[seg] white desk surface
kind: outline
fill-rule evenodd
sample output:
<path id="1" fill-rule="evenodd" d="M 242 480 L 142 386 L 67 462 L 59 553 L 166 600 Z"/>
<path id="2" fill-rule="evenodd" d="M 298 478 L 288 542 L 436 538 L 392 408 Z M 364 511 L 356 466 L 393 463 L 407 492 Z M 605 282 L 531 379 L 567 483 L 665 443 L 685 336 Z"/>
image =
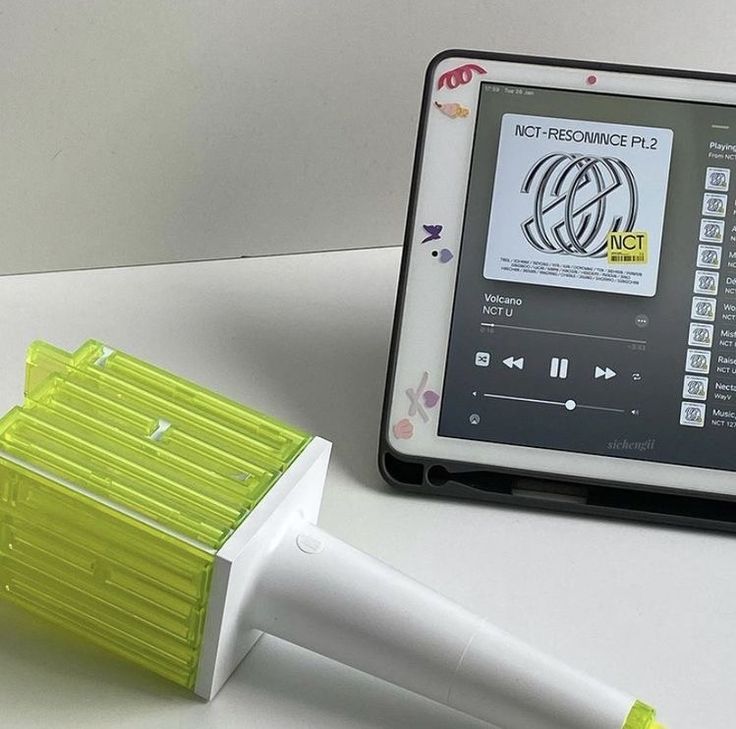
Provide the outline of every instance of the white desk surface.
<path id="1" fill-rule="evenodd" d="M 736 537 L 502 508 L 475 503 L 411 497 L 387 488 L 376 471 L 376 446 L 399 255 L 397 248 L 204 263 L 0 278 L 0 410 L 21 401 L 25 347 L 39 337 L 71 350 L 92 336 L 335 441 L 320 525 L 435 588 L 536 645 L 658 706 L 672 729 L 724 728 L 734 726 L 736 657 Z M 214 702 L 206 706 L 181 689 L 44 624 L 0 600 L 0 726 L 6 729 L 107 729 L 236 729 L 479 729 L 485 725 L 348 668 L 266 636 L 249 655 Z"/>

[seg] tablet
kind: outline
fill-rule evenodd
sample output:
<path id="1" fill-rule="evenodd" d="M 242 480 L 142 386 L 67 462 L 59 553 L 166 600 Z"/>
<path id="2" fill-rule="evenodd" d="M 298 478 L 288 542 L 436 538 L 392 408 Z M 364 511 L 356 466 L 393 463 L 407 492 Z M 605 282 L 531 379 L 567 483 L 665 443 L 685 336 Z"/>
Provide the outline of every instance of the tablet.
<path id="1" fill-rule="evenodd" d="M 736 77 L 465 51 L 447 51 L 432 60 L 426 76 L 381 430 L 380 468 L 388 482 L 417 491 L 731 529 L 736 522 Z"/>

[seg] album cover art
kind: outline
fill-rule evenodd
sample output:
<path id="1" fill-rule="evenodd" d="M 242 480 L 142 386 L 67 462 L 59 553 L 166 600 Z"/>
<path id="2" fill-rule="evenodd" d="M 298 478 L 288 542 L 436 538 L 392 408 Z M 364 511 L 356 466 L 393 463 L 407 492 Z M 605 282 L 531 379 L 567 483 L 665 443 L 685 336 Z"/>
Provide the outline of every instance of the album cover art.
<path id="1" fill-rule="evenodd" d="M 668 129 L 505 113 L 502 120 L 483 275 L 489 279 L 653 297 L 656 292 L 673 135 Z"/>

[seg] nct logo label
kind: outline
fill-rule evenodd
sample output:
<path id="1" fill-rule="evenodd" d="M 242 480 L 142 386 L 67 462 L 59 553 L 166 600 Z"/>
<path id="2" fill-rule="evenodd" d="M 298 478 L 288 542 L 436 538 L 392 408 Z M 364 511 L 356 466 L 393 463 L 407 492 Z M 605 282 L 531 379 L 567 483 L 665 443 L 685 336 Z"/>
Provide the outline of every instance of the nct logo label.
<path id="1" fill-rule="evenodd" d="M 645 232 L 609 232 L 607 241 L 608 245 L 608 262 L 614 264 L 646 264 L 648 261 L 648 234 Z"/>
<path id="2" fill-rule="evenodd" d="M 529 245 L 542 252 L 603 259 L 607 254 L 610 234 L 615 233 L 631 233 L 635 225 L 639 205 L 637 183 L 631 170 L 625 162 L 616 158 L 559 152 L 545 155 L 534 163 L 522 183 L 521 192 L 533 196 L 533 214 L 520 225 Z"/>

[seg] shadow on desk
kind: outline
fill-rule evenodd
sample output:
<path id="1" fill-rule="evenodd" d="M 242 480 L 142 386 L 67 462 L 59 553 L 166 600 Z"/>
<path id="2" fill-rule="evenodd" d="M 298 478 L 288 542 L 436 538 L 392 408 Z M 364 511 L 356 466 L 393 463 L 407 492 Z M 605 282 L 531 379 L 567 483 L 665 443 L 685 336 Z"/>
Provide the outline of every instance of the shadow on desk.
<path id="1" fill-rule="evenodd" d="M 191 694 L 183 688 L 135 666 L 61 628 L 51 625 L 4 600 L 0 600 L 0 702 L 3 726 L 14 729 L 30 729 L 34 727 L 54 727 L 95 726 L 94 718 L 103 713 L 111 726 L 115 725 L 113 720 L 153 701 L 160 707 L 190 701 Z M 22 723 L 15 718 L 22 717 Z"/>
<path id="2" fill-rule="evenodd" d="M 84 727 L 99 729 L 241 729 L 245 726 L 264 729 L 335 729 L 351 726 L 374 729 L 477 729 L 488 726 L 344 666 L 268 636 L 259 642 L 213 702 L 206 704 L 184 689 L 113 656 L 67 632 L 43 622 L 5 602 L 0 602 L 0 701 L 3 727 L 10 729 L 80 729 Z"/>
<path id="3" fill-rule="evenodd" d="M 333 727 L 351 726 L 382 729 L 489 729 L 489 725 L 357 671 L 269 636 L 264 636 L 238 670 L 225 691 L 235 692 L 245 685 L 287 713 L 315 715 L 322 718 L 320 726 Z M 313 726 L 307 718 L 304 727 Z"/>

